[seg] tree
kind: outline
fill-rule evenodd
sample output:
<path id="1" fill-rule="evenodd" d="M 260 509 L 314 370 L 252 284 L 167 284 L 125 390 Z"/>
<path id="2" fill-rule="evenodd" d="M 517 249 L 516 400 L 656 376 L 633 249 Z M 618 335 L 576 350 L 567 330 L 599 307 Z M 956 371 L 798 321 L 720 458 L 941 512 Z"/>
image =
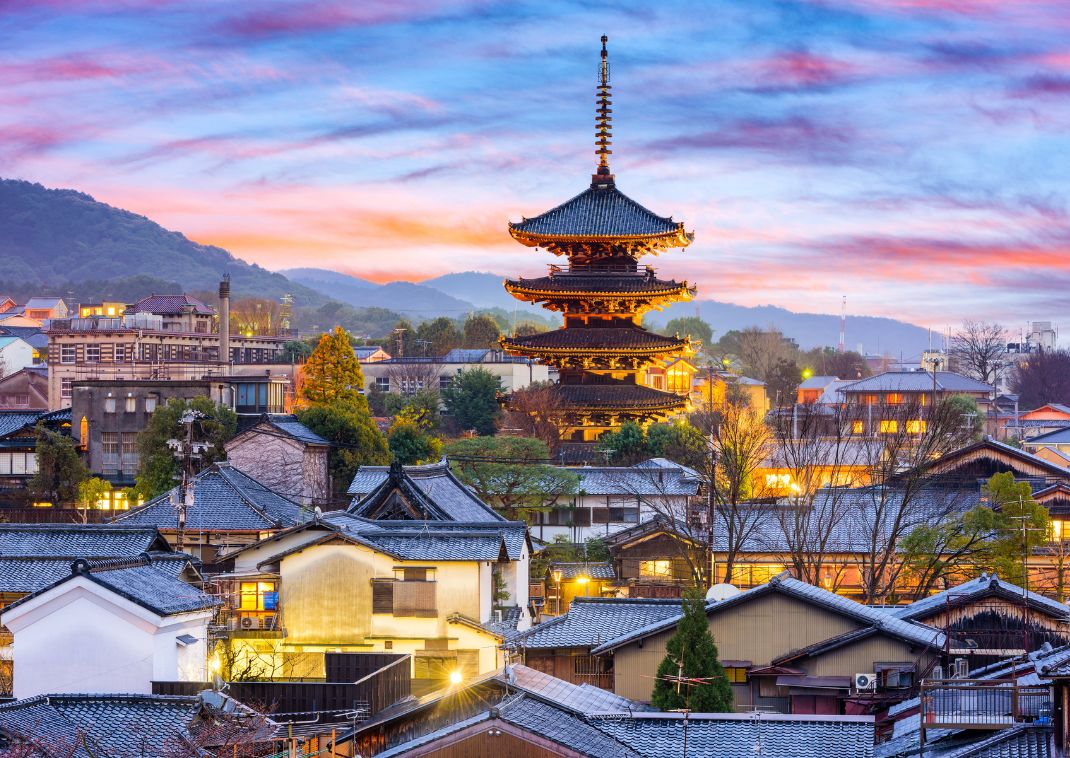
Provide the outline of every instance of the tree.
<path id="1" fill-rule="evenodd" d="M 345 493 L 360 465 L 387 465 L 391 458 L 386 438 L 375 424 L 366 407 L 362 410 L 359 405 L 334 404 L 310 407 L 297 412 L 297 420 L 332 444 L 328 464 L 333 492 L 340 496 Z"/>
<path id="2" fill-rule="evenodd" d="M 718 652 L 708 624 L 703 593 L 696 589 L 688 589 L 682 601 L 683 612 L 674 634 L 667 644 L 667 653 L 658 668 L 651 702 L 654 707 L 664 711 L 686 709 L 698 713 L 733 712 L 733 695 L 725 672 L 718 659 Z M 678 676 L 701 681 L 695 684 L 683 683 L 678 685 L 669 678 Z"/>
<path id="3" fill-rule="evenodd" d="M 699 340 L 703 349 L 707 350 L 713 345 L 713 329 L 706 321 L 697 316 L 687 316 L 689 317 L 674 318 L 666 324 L 664 332 L 669 335 L 689 336 L 694 340 Z"/>
<path id="4" fill-rule="evenodd" d="M 456 426 L 462 430 L 474 429 L 479 435 L 494 435 L 495 425 L 500 413 L 498 395 L 502 389 L 500 379 L 485 369 L 477 368 L 462 371 L 453 378 L 448 387 L 442 393 L 444 403 Z"/>
<path id="5" fill-rule="evenodd" d="M 1019 365 L 1011 384 L 1011 390 L 1019 395 L 1019 408 L 1032 409 L 1048 403 L 1070 403 L 1070 353 L 1063 350 L 1055 351 L 1043 351 L 1030 356 L 1027 362 Z"/>
<path id="6" fill-rule="evenodd" d="M 470 315 L 465 321 L 463 329 L 463 348 L 480 349 L 486 348 L 497 349 L 500 332 L 497 322 L 488 315 Z"/>
<path id="7" fill-rule="evenodd" d="M 363 395 L 364 381 L 362 370 L 351 345 L 348 334 L 340 327 L 336 327 L 332 332 L 324 334 L 302 368 L 298 394 L 298 408 L 305 408 L 339 404 L 361 408 L 367 413 L 367 403 Z"/>
<path id="8" fill-rule="evenodd" d="M 180 421 L 183 414 L 191 410 L 203 415 L 193 423 L 194 442 L 207 442 L 210 446 L 202 457 L 194 461 L 194 470 L 198 471 L 225 457 L 224 443 L 236 433 L 237 415 L 227 407 L 215 404 L 210 398 L 203 396 L 186 400 L 174 398 L 156 408 L 145 428 L 137 437 L 139 460 L 136 493 L 147 501 L 174 487 L 180 475 L 180 465 L 168 444 L 168 440 L 185 438 L 185 428 Z"/>
<path id="9" fill-rule="evenodd" d="M 439 317 L 432 320 L 421 323 L 417 330 L 417 338 L 418 342 L 416 355 L 426 357 L 436 357 L 444 355 L 451 350 L 460 346 L 463 340 L 462 334 L 453 320 L 446 317 Z"/>
<path id="10" fill-rule="evenodd" d="M 576 473 L 548 464 L 549 450 L 543 441 L 528 437 L 498 436 L 460 439 L 450 443 L 445 451 L 454 472 L 486 502 L 502 510 L 509 519 L 522 518 L 531 513 L 555 507 L 578 492 L 579 477 Z"/>
<path id="11" fill-rule="evenodd" d="M 412 465 L 439 460 L 442 448 L 442 441 L 428 433 L 417 424 L 411 421 L 399 420 L 392 425 L 388 434 L 388 446 L 393 459 L 403 465 Z"/>
<path id="12" fill-rule="evenodd" d="M 88 511 L 97 507 L 98 502 L 106 498 L 112 490 L 111 482 L 98 477 L 89 477 L 80 482 L 78 489 L 78 501 L 82 508 L 82 519 L 85 524 L 88 520 Z"/>
<path id="13" fill-rule="evenodd" d="M 49 502 L 55 504 L 73 503 L 78 496 L 78 488 L 87 475 L 87 469 L 82 462 L 73 440 L 66 434 L 49 430 L 42 424 L 38 424 L 36 431 L 36 454 L 38 470 L 29 481 L 27 487 L 34 500 Z"/>
<path id="14" fill-rule="evenodd" d="M 953 335 L 950 342 L 949 356 L 954 369 L 981 382 L 993 385 L 997 384 L 1005 368 L 1007 351 L 1007 335 L 1005 327 L 996 322 L 973 321 L 968 320 L 963 323 L 962 328 Z"/>

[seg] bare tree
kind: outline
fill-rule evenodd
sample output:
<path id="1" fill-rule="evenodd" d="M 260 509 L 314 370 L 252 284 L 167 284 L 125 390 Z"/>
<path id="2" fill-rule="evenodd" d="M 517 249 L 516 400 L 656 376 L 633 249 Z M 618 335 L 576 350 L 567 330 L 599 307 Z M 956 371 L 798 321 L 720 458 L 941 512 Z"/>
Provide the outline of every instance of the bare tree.
<path id="1" fill-rule="evenodd" d="M 952 336 L 949 351 L 952 365 L 956 370 L 986 384 L 997 384 L 1005 368 L 1007 352 L 1007 338 L 1006 329 L 998 322 L 972 321 L 968 320 L 963 323 L 963 327 Z"/>

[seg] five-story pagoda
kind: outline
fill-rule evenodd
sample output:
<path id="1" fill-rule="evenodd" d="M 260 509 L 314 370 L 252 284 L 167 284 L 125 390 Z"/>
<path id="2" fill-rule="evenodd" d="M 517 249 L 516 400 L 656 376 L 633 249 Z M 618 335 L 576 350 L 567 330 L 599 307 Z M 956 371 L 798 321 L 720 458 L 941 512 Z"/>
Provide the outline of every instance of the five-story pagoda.
<path id="1" fill-rule="evenodd" d="M 639 267 L 639 257 L 690 244 L 694 236 L 680 223 L 653 213 L 619 191 L 609 167 L 612 118 L 606 36 L 602 37 L 596 123 L 596 154 L 600 159 L 589 189 L 550 211 L 508 227 L 514 239 L 530 247 L 542 248 L 568 259 L 568 267 L 551 265 L 547 277 L 507 280 L 504 287 L 515 297 L 563 313 L 564 328 L 532 336 L 502 338 L 501 344 L 507 352 L 533 358 L 558 367 L 561 376 L 552 407 L 543 410 L 560 430 L 562 441 L 591 441 L 631 419 L 645 425 L 683 411 L 687 405 L 686 396 L 654 389 L 645 383 L 646 369 L 671 357 L 693 354 L 691 339 L 653 334 L 640 326 L 644 313 L 673 302 L 692 299 L 696 291 L 685 282 L 658 279 L 652 267 Z"/>

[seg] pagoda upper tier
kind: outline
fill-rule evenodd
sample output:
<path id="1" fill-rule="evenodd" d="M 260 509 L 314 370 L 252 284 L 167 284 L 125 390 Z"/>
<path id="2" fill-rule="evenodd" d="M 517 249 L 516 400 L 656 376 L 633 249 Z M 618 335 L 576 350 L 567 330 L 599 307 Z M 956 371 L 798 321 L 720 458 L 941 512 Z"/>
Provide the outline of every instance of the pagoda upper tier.
<path id="1" fill-rule="evenodd" d="M 616 188 L 613 174 L 594 174 L 591 187 L 568 201 L 538 216 L 509 224 L 510 235 L 526 246 L 544 248 L 555 254 L 582 259 L 636 257 L 648 253 L 657 253 L 664 249 L 689 245 L 695 236 L 685 230 L 683 223 L 659 216 L 625 195 Z"/>

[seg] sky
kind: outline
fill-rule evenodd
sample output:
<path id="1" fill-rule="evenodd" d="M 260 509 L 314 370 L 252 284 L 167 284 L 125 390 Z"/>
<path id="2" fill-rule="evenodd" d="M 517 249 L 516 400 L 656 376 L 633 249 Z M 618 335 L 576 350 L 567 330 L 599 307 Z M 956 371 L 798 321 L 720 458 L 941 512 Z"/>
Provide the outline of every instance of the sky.
<path id="1" fill-rule="evenodd" d="M 618 1 L 309 0 L 302 2 L 0 0 L 0 176 L 77 189 L 268 268 L 323 267 L 378 281 L 419 280 L 465 269 L 537 275 L 553 258 L 512 241 L 506 223 L 543 212 L 587 188 L 594 165 L 594 115 L 599 36 L 608 34 L 614 103 L 613 167 L 619 189 L 657 213 L 684 221 L 696 241 L 653 260 L 661 273 L 697 283 L 701 298 L 836 314 L 846 294 L 849 313 L 890 316 L 941 329 L 968 319 L 996 319 L 1016 329 L 1033 319 L 1059 321 L 1070 302 L 1070 15 L 1063 0 L 739 0 L 732 2 Z"/>

